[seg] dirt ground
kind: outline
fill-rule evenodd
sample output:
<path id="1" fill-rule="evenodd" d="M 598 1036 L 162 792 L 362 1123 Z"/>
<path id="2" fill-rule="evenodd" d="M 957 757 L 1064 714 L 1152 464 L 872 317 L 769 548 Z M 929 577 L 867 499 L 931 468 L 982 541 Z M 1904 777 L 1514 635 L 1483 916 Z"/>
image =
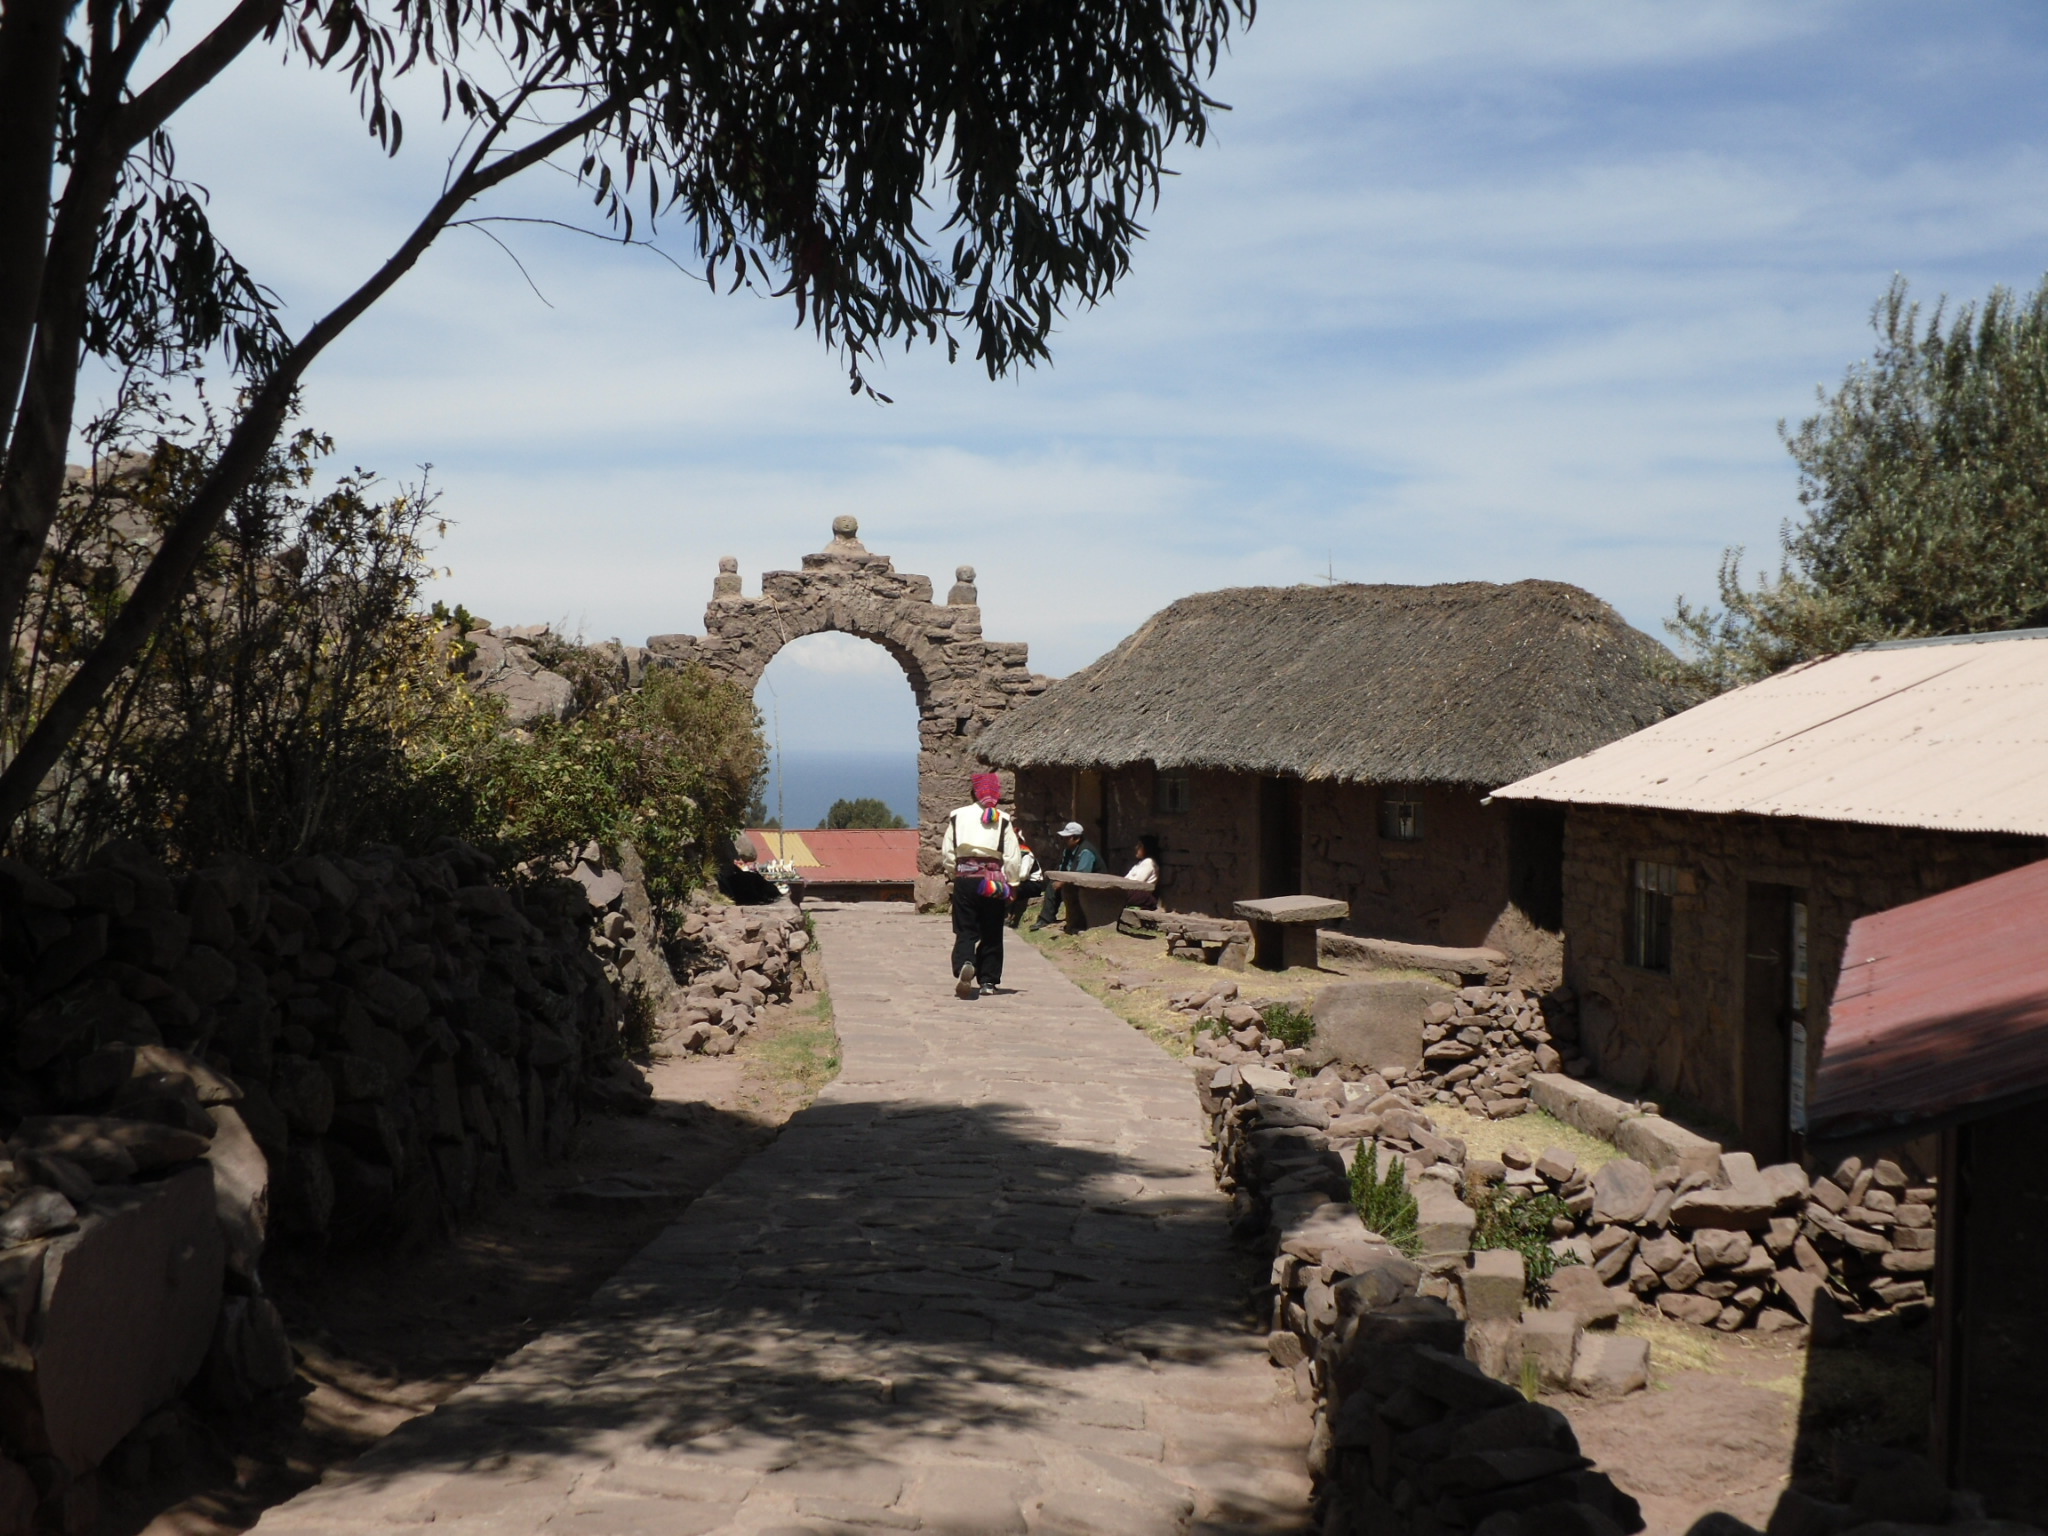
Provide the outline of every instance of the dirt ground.
<path id="1" fill-rule="evenodd" d="M 1762 1529 L 1780 1493 L 1795 1476 L 1806 1490 L 1839 1497 L 1835 1470 L 1844 1448 L 1867 1443 L 1920 1449 L 1931 1388 L 1924 1332 L 1884 1325 L 1856 1331 L 1838 1347 L 1809 1349 L 1805 1332 L 1718 1334 L 1645 1311 L 1623 1319 L 1620 1328 L 1651 1342 L 1650 1390 L 1605 1404 L 1564 1394 L 1544 1398 L 1570 1418 L 1585 1454 L 1642 1504 L 1648 1536 L 1678 1536 L 1709 1510 L 1723 1510 Z M 1191 1051 L 1190 1019 L 1167 1008 L 1165 998 L 1219 973 L 1168 957 L 1162 943 L 1103 928 L 1072 935 L 1050 931 L 1026 936 L 1085 989 L 1177 1056 Z M 1427 1111 L 1445 1134 L 1462 1138 L 1473 1155 L 1493 1156 L 1512 1143 L 1538 1155 L 1552 1145 L 1572 1151 L 1589 1169 L 1619 1155 L 1615 1148 L 1536 1110 L 1501 1122 L 1479 1119 L 1454 1106 L 1430 1105 Z M 1333 970 L 1231 973 L 1245 999 L 1311 999 L 1321 988 L 1348 978 Z"/>
<path id="2" fill-rule="evenodd" d="M 770 1009 L 731 1057 L 658 1057 L 643 1067 L 654 1096 L 646 1114 L 588 1113 L 567 1161 L 539 1170 L 525 1189 L 503 1198 L 442 1241 L 413 1254 L 278 1254 L 266 1264 L 265 1277 L 301 1359 L 299 1414 L 278 1415 L 274 1405 L 240 1419 L 184 1413 L 175 1452 L 145 1480 L 102 1489 L 100 1530 L 107 1536 L 209 1536 L 248 1528 L 262 1513 L 346 1462 L 404 1421 L 431 1408 L 569 1314 L 725 1172 L 769 1141 L 838 1069 L 828 1002 L 812 996 Z"/>

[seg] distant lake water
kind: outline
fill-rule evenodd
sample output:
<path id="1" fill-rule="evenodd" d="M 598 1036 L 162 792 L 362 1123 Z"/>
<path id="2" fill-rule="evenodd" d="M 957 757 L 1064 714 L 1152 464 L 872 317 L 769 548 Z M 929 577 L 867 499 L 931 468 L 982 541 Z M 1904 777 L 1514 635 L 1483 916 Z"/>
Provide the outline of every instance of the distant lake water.
<path id="1" fill-rule="evenodd" d="M 917 763 L 915 751 L 857 751 L 829 752 L 789 750 L 771 759 L 771 773 L 764 797 L 769 817 L 777 815 L 778 779 L 784 824 L 792 831 L 816 827 L 836 799 L 879 798 L 910 825 L 917 824 Z"/>

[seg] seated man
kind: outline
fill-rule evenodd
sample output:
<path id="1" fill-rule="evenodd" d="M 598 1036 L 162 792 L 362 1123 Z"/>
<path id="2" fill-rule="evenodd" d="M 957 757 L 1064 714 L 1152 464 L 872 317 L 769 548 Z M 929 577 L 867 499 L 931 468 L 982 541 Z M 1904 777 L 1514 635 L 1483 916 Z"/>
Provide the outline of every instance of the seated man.
<path id="1" fill-rule="evenodd" d="M 1102 872 L 1102 863 L 1098 855 L 1085 841 L 1085 830 L 1079 822 L 1069 821 L 1056 833 L 1062 845 L 1059 860 L 1053 867 L 1057 870 L 1090 873 Z M 1039 917 L 1034 924 L 1035 929 L 1045 928 L 1057 919 L 1066 890 L 1058 884 L 1049 883 Z"/>

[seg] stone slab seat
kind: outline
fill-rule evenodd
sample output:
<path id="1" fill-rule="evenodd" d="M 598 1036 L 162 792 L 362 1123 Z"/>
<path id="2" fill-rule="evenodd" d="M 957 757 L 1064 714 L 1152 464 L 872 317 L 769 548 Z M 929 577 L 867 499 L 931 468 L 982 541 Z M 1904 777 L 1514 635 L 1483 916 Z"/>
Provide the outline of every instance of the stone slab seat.
<path id="1" fill-rule="evenodd" d="M 1315 969 L 1318 962 L 1317 924 L 1344 921 L 1350 915 L 1348 902 L 1303 894 L 1242 901 L 1233 904 L 1234 915 L 1251 923 L 1253 942 L 1253 963 L 1262 969 L 1283 970 L 1292 967 Z"/>
<path id="2" fill-rule="evenodd" d="M 1318 934 L 1319 958 L 1336 966 L 1358 966 L 1366 969 L 1417 971 L 1437 977 L 1455 986 L 1474 985 L 1504 986 L 1509 982 L 1510 956 L 1492 947 L 1451 947 L 1407 942 L 1327 931 Z"/>
<path id="3" fill-rule="evenodd" d="M 1116 924 L 1123 909 L 1130 904 L 1132 896 L 1149 897 L 1155 895 L 1155 888 L 1144 883 L 1105 873 L 1051 870 L 1046 872 L 1046 878 L 1053 884 L 1069 887 L 1070 899 L 1064 903 L 1064 931 L 1075 932 L 1091 927 Z"/>

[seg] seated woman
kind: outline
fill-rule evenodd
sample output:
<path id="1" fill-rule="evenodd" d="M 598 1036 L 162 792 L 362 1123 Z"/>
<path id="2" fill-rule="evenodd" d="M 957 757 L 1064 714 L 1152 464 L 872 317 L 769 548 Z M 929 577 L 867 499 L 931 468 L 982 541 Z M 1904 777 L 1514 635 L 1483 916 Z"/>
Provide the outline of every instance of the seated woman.
<path id="1" fill-rule="evenodd" d="M 1126 873 L 1124 879 L 1142 882 L 1149 889 L 1142 895 L 1133 892 L 1128 905 L 1149 909 L 1157 905 L 1157 888 L 1159 877 L 1158 859 L 1160 851 L 1157 837 L 1148 833 L 1138 837 L 1134 850 L 1136 862 Z"/>

